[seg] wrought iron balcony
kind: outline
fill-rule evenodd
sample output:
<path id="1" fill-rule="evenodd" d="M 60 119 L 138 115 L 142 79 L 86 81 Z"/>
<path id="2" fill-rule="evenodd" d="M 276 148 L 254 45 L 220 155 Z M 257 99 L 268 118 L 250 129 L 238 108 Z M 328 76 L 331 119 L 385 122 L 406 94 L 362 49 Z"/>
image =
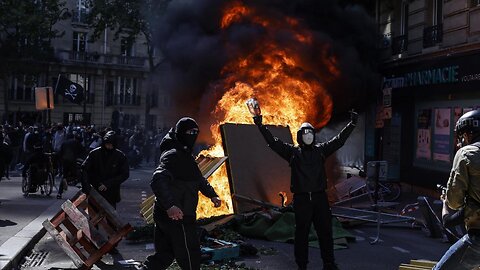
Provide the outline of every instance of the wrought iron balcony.
<path id="1" fill-rule="evenodd" d="M 105 106 L 120 105 L 126 105 L 139 106 L 140 104 L 140 96 L 138 95 L 127 95 L 129 94 L 124 95 L 120 95 L 116 94 L 117 95 L 107 95 L 105 98 Z"/>
<path id="2" fill-rule="evenodd" d="M 442 42 L 443 38 L 443 26 L 442 24 L 438 24 L 424 29 L 423 40 L 423 47 L 425 48 L 432 47 Z"/>
<path id="3" fill-rule="evenodd" d="M 401 54 L 408 51 L 408 35 L 402 35 L 400 36 L 393 37 L 392 42 L 392 55 L 396 55 Z"/>
<path id="4" fill-rule="evenodd" d="M 97 53 L 90 53 L 78 51 L 70 51 L 69 54 L 69 60 L 84 62 L 98 62 L 100 57 L 101 56 Z"/>

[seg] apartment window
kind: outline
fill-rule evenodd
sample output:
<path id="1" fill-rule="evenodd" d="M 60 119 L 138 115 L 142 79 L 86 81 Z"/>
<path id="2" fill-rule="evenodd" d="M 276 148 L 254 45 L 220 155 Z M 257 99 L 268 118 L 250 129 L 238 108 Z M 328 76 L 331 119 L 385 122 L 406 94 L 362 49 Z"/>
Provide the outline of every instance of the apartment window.
<path id="1" fill-rule="evenodd" d="M 20 74 L 12 77 L 11 81 L 10 94 L 9 96 L 10 100 L 27 101 L 34 101 L 34 89 L 38 84 L 39 79 L 37 75 L 32 75 Z"/>
<path id="2" fill-rule="evenodd" d="M 137 80 L 136 78 L 126 77 L 119 77 L 118 80 L 118 85 L 117 89 L 116 98 L 117 104 L 130 105 L 137 105 L 139 104 L 138 100 L 137 91 Z"/>
<path id="3" fill-rule="evenodd" d="M 132 39 L 126 38 L 122 38 L 121 41 L 121 55 L 124 56 L 134 56 L 134 45 L 133 47 L 134 42 Z"/>
<path id="4" fill-rule="evenodd" d="M 76 4 L 76 8 L 73 10 L 73 14 L 72 21 L 86 24 L 87 22 L 87 17 L 90 11 L 90 7 L 89 2 L 88 0 L 77 0 Z"/>
<path id="5" fill-rule="evenodd" d="M 424 30 L 423 37 L 423 47 L 426 48 L 434 46 L 442 42 L 443 38 L 443 24 L 442 26 L 443 18 L 443 0 L 430 0 L 428 3 L 427 16 L 426 20 L 427 26 Z"/>
<path id="6" fill-rule="evenodd" d="M 427 13 L 426 22 L 428 26 L 433 26 L 441 24 L 443 21 L 443 0 L 430 0 L 428 1 L 427 2 Z"/>
<path id="7" fill-rule="evenodd" d="M 86 33 L 82 32 L 73 32 L 73 43 L 72 50 L 75 52 L 85 52 L 86 50 Z"/>

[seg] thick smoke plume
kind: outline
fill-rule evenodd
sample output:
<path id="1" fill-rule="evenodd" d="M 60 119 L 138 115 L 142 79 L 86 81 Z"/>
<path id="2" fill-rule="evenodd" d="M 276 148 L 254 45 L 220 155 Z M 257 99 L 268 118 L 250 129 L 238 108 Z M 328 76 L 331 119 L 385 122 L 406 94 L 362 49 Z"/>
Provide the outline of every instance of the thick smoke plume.
<path id="1" fill-rule="evenodd" d="M 232 60 L 248 54 L 264 44 L 266 30 L 259 24 L 246 19 L 237 20 L 228 27 L 222 29 L 221 22 L 225 8 L 236 0 L 174 0 L 169 3 L 163 16 L 154 26 L 156 44 L 161 50 L 165 58 L 157 72 L 161 77 L 161 87 L 173 95 L 178 116 L 189 115 L 196 117 L 202 125 L 201 129 L 207 132 L 212 120 L 210 115 L 216 103 L 227 89 L 218 86 L 217 82 L 229 75 L 222 72 L 223 67 Z M 276 31 L 275 42 L 296 51 L 306 62 L 305 76 L 317 76 L 323 74 L 320 79 L 333 99 L 333 114 L 340 114 L 353 107 L 361 110 L 367 99 L 376 89 L 376 34 L 374 22 L 360 6 L 343 7 L 333 0 L 243 0 L 242 5 L 253 8 L 259 16 L 266 16 L 272 20 L 282 21 L 286 18 L 294 18 L 307 30 L 312 33 L 314 41 L 309 45 L 292 42 L 296 38 L 291 29 Z M 319 59 L 324 58 L 325 54 L 335 56 L 340 73 L 339 77 L 332 79 L 331 72 Z"/>

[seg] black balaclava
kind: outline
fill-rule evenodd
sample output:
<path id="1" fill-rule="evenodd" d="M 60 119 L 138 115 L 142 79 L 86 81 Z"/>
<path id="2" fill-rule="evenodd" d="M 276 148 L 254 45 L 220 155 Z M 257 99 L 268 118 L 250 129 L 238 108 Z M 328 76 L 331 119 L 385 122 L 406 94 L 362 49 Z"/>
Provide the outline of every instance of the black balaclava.
<path id="1" fill-rule="evenodd" d="M 102 146 L 105 150 L 110 151 L 114 150 L 116 147 L 116 133 L 113 131 L 109 131 L 103 136 Z M 104 147 L 106 143 L 111 143 L 113 145 L 114 149 L 108 149 Z"/>
<path id="2" fill-rule="evenodd" d="M 297 142 L 300 146 L 301 147 L 310 147 L 314 145 L 315 143 L 315 136 L 314 127 L 309 123 L 303 123 L 297 132 Z M 310 144 L 306 144 L 304 141 L 302 136 L 305 134 L 305 130 L 307 130 L 311 131 L 311 134 L 313 134 L 313 138 Z"/>
<path id="3" fill-rule="evenodd" d="M 198 136 L 198 134 L 187 134 L 185 133 L 186 131 L 191 129 L 196 128 L 198 129 L 198 125 L 195 120 L 189 117 L 182 117 L 177 123 L 175 128 L 175 132 L 177 140 L 184 146 L 190 150 L 192 150 L 193 147 Z"/>

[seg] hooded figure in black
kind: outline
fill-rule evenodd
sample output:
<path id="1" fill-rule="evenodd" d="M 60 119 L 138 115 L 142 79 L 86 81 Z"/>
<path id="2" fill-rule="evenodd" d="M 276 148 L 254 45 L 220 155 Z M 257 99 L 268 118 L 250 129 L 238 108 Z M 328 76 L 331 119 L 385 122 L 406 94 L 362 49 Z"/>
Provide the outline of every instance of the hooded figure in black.
<path id="1" fill-rule="evenodd" d="M 108 131 L 103 138 L 102 146 L 96 148 L 89 153 L 82 165 L 83 178 L 82 189 L 87 194 L 93 186 L 115 209 L 117 203 L 121 201 L 120 192 L 120 185 L 129 178 L 129 166 L 125 155 L 123 152 L 116 148 L 116 135 L 114 131 Z"/>
<path id="2" fill-rule="evenodd" d="M 203 176 L 192 154 L 192 150 L 199 132 L 198 126 L 194 119 L 185 116 L 178 121 L 175 128 L 170 130 L 168 134 L 164 137 L 160 146 L 162 152 L 159 165 L 152 175 L 151 187 L 156 197 L 154 212 L 155 228 L 155 254 L 148 256 L 144 264 L 144 269 L 167 269 L 175 259 L 181 268 L 193 270 L 200 269 L 200 245 L 195 222 L 199 191 L 211 199 L 215 207 L 219 207 L 222 202 L 214 190 Z"/>
<path id="3" fill-rule="evenodd" d="M 306 269 L 308 262 L 308 236 L 312 222 L 317 233 L 323 262 L 323 269 L 328 270 L 339 269 L 335 263 L 331 217 L 331 212 L 326 192 L 327 184 L 327 179 L 324 164 L 327 157 L 343 146 L 345 142 L 352 132 L 356 124 L 358 116 L 355 112 L 351 112 L 351 122 L 336 136 L 327 142 L 319 143 L 315 142 L 315 134 L 314 127 L 308 123 L 303 123 L 297 133 L 297 138 L 298 146 L 285 143 L 273 136 L 266 126 L 262 125 L 262 115 L 254 116 L 254 122 L 258 127 L 270 148 L 288 162 L 291 168 L 291 190 L 294 194 L 293 203 L 295 214 L 295 231 L 294 252 L 297 265 L 301 269 Z"/>

